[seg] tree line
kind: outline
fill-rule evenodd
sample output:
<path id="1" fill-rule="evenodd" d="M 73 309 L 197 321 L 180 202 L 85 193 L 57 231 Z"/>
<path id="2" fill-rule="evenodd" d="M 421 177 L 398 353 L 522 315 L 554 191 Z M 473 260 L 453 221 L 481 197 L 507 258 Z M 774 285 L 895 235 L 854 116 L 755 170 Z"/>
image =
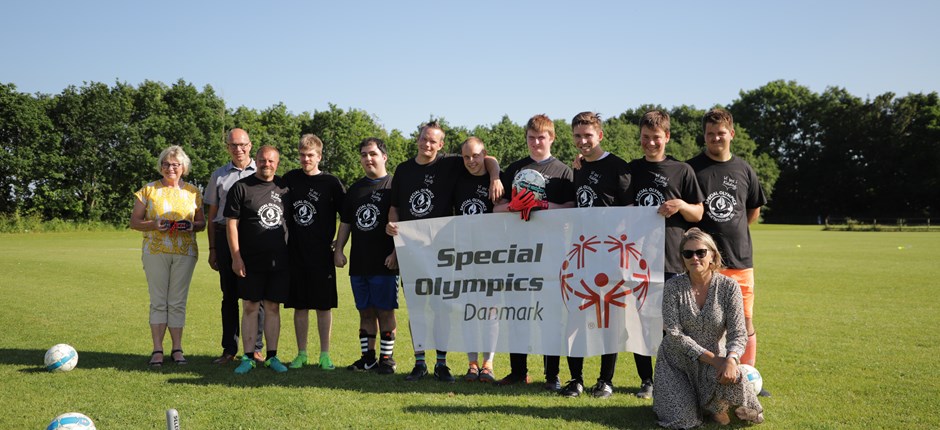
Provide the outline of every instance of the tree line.
<path id="1" fill-rule="evenodd" d="M 410 131 L 386 130 L 369 113 L 355 108 L 344 110 L 330 103 L 327 110 L 294 114 L 282 103 L 260 110 L 245 107 L 229 108 L 210 86 L 199 89 L 181 79 L 171 85 L 148 80 L 136 86 L 120 82 L 111 85 L 95 82 L 66 88 L 59 94 L 25 94 L 13 84 L 0 84 L 0 216 L 126 223 L 133 203 L 132 193 L 148 182 L 160 178 L 155 159 L 167 145 L 181 144 L 193 160 L 187 180 L 202 188 L 213 170 L 229 160 L 223 144 L 227 129 L 238 127 L 248 130 L 255 148 L 272 144 L 282 152 L 280 174 L 299 166 L 296 145 L 302 133 L 316 133 L 325 144 L 321 167 L 349 185 L 361 175 L 357 145 L 365 137 L 382 137 L 389 149 L 389 170 L 414 155 L 419 123 Z M 762 213 L 770 222 L 815 222 L 818 216 L 863 216 L 928 217 L 935 214 L 940 196 L 940 103 L 936 92 L 898 97 L 891 93 L 864 100 L 834 86 L 818 94 L 795 82 L 775 81 L 753 90 L 740 92 L 740 98 L 725 107 L 735 115 L 736 134 L 731 150 L 754 166 L 771 201 Z M 671 140 L 666 153 L 682 161 L 691 158 L 703 148 L 701 119 L 705 110 L 689 106 L 666 107 L 646 105 L 604 117 L 604 148 L 627 160 L 642 157 L 637 121 L 648 109 L 663 109 L 671 115 Z M 524 126 L 504 116 L 496 123 L 472 127 L 452 126 L 443 118 L 438 118 L 446 133 L 445 150 L 453 153 L 467 136 L 478 136 L 504 165 L 527 155 Z M 576 152 L 567 118 L 558 118 L 553 155 L 566 162 L 572 160 Z"/>

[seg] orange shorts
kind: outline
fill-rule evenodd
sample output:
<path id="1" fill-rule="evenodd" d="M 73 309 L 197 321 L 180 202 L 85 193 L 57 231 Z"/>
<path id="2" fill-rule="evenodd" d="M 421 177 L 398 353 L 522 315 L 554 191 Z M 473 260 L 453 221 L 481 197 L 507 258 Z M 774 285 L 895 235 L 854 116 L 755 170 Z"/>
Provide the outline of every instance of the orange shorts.
<path id="1" fill-rule="evenodd" d="M 742 269 L 729 269 L 720 270 L 722 274 L 731 278 L 738 282 L 742 292 L 744 312 L 745 318 L 750 319 L 752 318 L 754 299 L 754 268 Z"/>

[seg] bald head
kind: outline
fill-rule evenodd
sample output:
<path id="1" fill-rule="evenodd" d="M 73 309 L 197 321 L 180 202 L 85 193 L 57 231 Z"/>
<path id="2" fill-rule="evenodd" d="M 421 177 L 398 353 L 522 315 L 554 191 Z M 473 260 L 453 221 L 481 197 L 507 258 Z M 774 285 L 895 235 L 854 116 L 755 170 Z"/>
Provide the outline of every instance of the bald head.
<path id="1" fill-rule="evenodd" d="M 241 142 L 246 142 L 250 143 L 250 140 L 248 134 L 245 130 L 238 128 L 233 128 L 228 133 L 226 143 Z"/>
<path id="2" fill-rule="evenodd" d="M 251 143 L 248 134 L 245 130 L 239 128 L 235 128 L 229 131 L 226 140 L 226 147 L 231 157 L 233 165 L 240 169 L 245 168 L 251 161 L 250 155 L 251 147 Z"/>

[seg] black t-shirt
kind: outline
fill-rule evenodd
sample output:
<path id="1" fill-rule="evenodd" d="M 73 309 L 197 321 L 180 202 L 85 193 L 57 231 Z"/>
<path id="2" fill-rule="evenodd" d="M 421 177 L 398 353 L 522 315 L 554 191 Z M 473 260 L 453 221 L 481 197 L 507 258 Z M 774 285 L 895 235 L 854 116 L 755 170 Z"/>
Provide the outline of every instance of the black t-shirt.
<path id="1" fill-rule="evenodd" d="M 321 173 L 317 175 L 307 175 L 299 168 L 287 173 L 283 178 L 289 189 L 290 215 L 288 219 L 289 235 L 289 247 L 293 263 L 302 263 L 305 270 L 320 268 L 324 263 L 332 267 L 332 251 L 330 246 L 335 235 L 337 214 L 342 207 L 345 191 L 339 179 L 327 173 Z"/>
<path id="2" fill-rule="evenodd" d="M 554 157 L 549 158 L 539 163 L 535 162 L 531 157 L 525 157 L 509 165 L 500 177 L 508 200 L 511 194 L 513 179 L 518 172 L 525 169 L 532 169 L 542 174 L 546 180 L 546 198 L 550 203 L 563 204 L 574 200 L 574 179 L 572 171 L 569 167 Z"/>
<path id="3" fill-rule="evenodd" d="M 647 206 L 658 207 L 668 200 L 681 199 L 689 204 L 695 204 L 703 201 L 703 195 L 698 185 L 694 172 L 690 166 L 671 157 L 659 162 L 650 162 L 642 158 L 634 160 L 630 163 L 631 180 L 630 195 L 634 196 L 636 206 Z M 665 219 L 666 234 L 665 241 L 665 272 L 684 273 L 685 269 L 680 253 L 679 244 L 685 231 L 693 225 L 685 220 L 681 214 L 677 213 Z"/>
<path id="4" fill-rule="evenodd" d="M 240 253 L 248 271 L 273 271 L 288 270 L 287 225 L 285 215 L 288 189 L 283 179 L 277 176 L 270 182 L 261 180 L 254 174 L 236 182 L 228 192 L 224 212 L 224 217 L 238 219 L 238 234 Z"/>
<path id="5" fill-rule="evenodd" d="M 363 176 L 348 189 L 341 214 L 341 221 L 350 225 L 351 241 L 349 276 L 366 276 L 395 275 L 399 271 L 388 269 L 384 263 L 386 258 L 394 249 L 393 237 L 387 235 L 385 231 L 391 199 L 392 174 L 374 180 Z"/>
<path id="6" fill-rule="evenodd" d="M 489 190 L 490 180 L 488 174 L 477 176 L 472 175 L 464 167 L 458 175 L 454 191 L 454 213 L 457 215 L 470 215 L 487 213 L 491 213 L 493 209 L 493 204 L 489 197 Z"/>
<path id="7" fill-rule="evenodd" d="M 459 172 L 465 169 L 462 164 L 462 158 L 454 156 L 444 156 L 439 154 L 435 160 L 425 165 L 419 165 L 413 157 L 397 166 L 391 188 L 392 199 L 391 205 L 396 207 L 398 215 L 400 221 L 440 217 L 453 215 L 453 190 Z"/>
<path id="8" fill-rule="evenodd" d="M 736 156 L 725 162 L 714 161 L 703 153 L 687 161 L 695 172 L 699 184 L 705 196 L 703 220 L 697 224 L 704 231 L 712 235 L 721 253 L 724 265 L 730 268 L 743 269 L 753 267 L 752 244 L 747 217 L 747 210 L 764 206 L 767 202 L 755 171 L 747 162 Z"/>
<path id="9" fill-rule="evenodd" d="M 580 169 L 574 171 L 575 194 L 577 207 L 616 206 L 625 206 L 633 203 L 633 198 L 629 194 L 629 187 L 631 179 L 628 163 L 615 155 L 609 153 L 601 159 L 591 162 L 582 159 Z"/>

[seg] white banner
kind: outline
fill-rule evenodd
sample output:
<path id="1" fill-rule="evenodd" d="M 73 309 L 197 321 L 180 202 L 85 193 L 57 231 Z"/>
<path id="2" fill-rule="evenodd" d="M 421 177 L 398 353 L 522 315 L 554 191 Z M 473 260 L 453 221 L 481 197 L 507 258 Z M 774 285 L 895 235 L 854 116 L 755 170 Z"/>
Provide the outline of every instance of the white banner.
<path id="1" fill-rule="evenodd" d="M 662 298 L 665 222 L 652 207 L 616 207 L 560 209 L 535 212 L 527 223 L 514 213 L 485 214 L 400 222 L 395 242 L 410 320 L 415 350 L 476 351 L 510 352 L 583 357 L 625 351 L 654 355 L 662 338 Z"/>

